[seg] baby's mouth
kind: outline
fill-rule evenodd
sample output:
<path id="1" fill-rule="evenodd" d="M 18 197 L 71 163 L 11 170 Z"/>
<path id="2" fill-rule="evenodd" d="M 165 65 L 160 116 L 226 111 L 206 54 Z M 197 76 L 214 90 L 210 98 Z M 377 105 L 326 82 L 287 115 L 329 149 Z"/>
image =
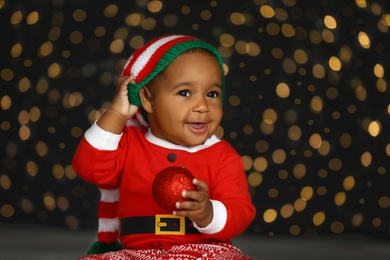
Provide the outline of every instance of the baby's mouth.
<path id="1" fill-rule="evenodd" d="M 192 132 L 194 132 L 198 134 L 203 133 L 206 129 L 206 125 L 208 124 L 204 123 L 200 123 L 196 122 L 198 123 L 189 123 L 187 124 Z"/>

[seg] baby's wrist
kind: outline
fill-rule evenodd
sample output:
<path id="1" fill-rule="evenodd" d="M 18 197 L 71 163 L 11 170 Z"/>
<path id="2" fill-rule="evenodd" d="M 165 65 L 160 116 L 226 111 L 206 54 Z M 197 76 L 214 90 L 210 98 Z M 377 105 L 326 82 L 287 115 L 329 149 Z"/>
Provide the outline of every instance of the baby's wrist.
<path id="1" fill-rule="evenodd" d="M 127 119 L 125 116 L 124 116 L 118 111 L 114 108 L 110 107 L 108 111 L 107 111 L 110 115 L 111 116 L 125 123 L 126 123 Z"/>

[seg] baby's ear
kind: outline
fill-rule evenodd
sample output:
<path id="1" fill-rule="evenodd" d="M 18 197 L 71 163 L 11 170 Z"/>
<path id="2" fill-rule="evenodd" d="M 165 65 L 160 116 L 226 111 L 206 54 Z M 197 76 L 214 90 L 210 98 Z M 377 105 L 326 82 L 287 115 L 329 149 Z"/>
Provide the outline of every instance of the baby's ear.
<path id="1" fill-rule="evenodd" d="M 139 90 L 139 95 L 141 100 L 142 106 L 145 110 L 148 113 L 152 113 L 153 111 L 152 96 L 150 92 L 146 86 L 145 86 Z"/>

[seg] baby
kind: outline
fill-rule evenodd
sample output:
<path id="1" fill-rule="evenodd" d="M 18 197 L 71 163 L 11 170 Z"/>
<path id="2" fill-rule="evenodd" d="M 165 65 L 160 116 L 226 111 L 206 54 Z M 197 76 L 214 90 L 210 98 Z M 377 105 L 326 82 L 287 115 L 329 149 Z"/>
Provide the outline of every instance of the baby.
<path id="1" fill-rule="evenodd" d="M 216 49 L 208 43 L 190 36 L 178 35 L 169 35 L 153 39 L 135 52 L 129 59 L 118 82 L 117 90 L 110 107 L 85 133 L 77 149 L 72 162 L 73 167 L 80 177 L 89 182 L 102 186 L 119 187 L 119 198 L 116 215 L 120 223 L 119 238 L 123 250 L 85 256 L 81 259 L 250 259 L 231 243 L 230 239 L 244 232 L 254 217 L 256 212 L 252 204 L 241 157 L 227 141 L 218 139 L 215 135 L 222 119 L 223 111 L 222 106 L 225 88 L 223 62 Z M 193 183 L 198 190 L 182 190 L 181 195 L 188 200 L 176 202 L 174 211 L 169 211 L 161 207 L 155 200 L 152 193 L 153 181 L 158 173 L 171 166 L 184 167 L 194 175 Z M 164 231 L 159 227 L 163 223 Z"/>

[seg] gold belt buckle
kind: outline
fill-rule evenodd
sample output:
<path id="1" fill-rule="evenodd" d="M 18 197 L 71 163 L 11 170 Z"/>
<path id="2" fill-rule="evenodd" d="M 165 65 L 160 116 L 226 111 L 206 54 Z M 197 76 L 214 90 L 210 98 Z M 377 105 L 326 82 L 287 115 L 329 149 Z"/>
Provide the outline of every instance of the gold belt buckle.
<path id="1" fill-rule="evenodd" d="M 155 234 L 158 235 L 184 235 L 185 233 L 185 217 L 181 216 L 177 216 L 166 214 L 157 214 L 155 217 Z M 175 219 L 179 220 L 179 223 L 178 230 L 162 230 L 168 226 L 168 222 L 164 222 L 164 219 Z"/>

